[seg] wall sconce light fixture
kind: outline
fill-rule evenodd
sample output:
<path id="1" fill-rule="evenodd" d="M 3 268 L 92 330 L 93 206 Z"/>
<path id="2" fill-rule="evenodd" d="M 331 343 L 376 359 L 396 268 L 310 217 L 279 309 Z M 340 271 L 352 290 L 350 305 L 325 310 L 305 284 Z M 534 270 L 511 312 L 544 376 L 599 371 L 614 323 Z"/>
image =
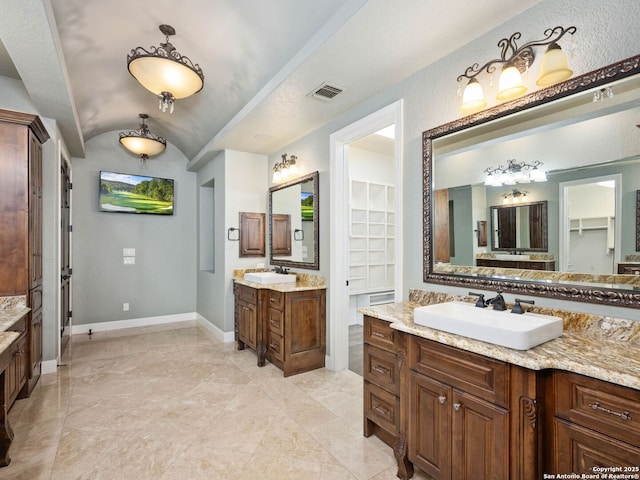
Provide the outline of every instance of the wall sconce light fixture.
<path id="1" fill-rule="evenodd" d="M 524 162 L 517 162 L 513 159 L 508 159 L 506 167 L 501 165 L 494 168 L 490 167 L 484 170 L 485 176 L 485 186 L 492 186 L 513 185 L 520 183 L 543 182 L 547 180 L 545 171 L 539 168 L 543 163 L 538 161 L 528 164 Z"/>
<path id="2" fill-rule="evenodd" d="M 204 78 L 203 72 L 199 65 L 193 63 L 189 57 L 180 54 L 169 41 L 169 36 L 175 35 L 175 29 L 169 25 L 160 25 L 159 29 L 165 35 L 166 43 L 160 43 L 159 47 L 151 46 L 149 51 L 141 47 L 135 47 L 127 57 L 127 64 L 129 72 L 145 88 L 158 96 L 160 110 L 174 112 L 174 100 L 188 97 L 198 92 L 203 88 Z"/>
<path id="3" fill-rule="evenodd" d="M 287 154 L 285 153 L 281 156 L 282 160 L 276 163 L 273 168 L 273 183 L 277 183 L 285 180 L 298 174 L 298 168 L 296 164 L 297 157 L 295 155 L 291 155 L 289 159 L 287 159 Z"/>
<path id="4" fill-rule="evenodd" d="M 141 165 L 144 165 L 149 158 L 163 152 L 166 148 L 166 140 L 162 137 L 150 133 L 145 121 L 149 116 L 146 114 L 140 113 L 141 123 L 138 130 L 131 130 L 120 132 L 119 137 L 119 142 L 129 151 L 139 156 Z"/>
<path id="5" fill-rule="evenodd" d="M 485 72 L 491 76 L 490 85 L 493 85 L 493 74 L 499 66 L 503 67 L 500 74 L 496 99 L 501 102 L 513 99 L 522 95 L 527 91 L 527 87 L 523 83 L 521 74 L 526 73 L 535 59 L 535 47 L 548 46 L 541 63 L 540 75 L 536 82 L 538 86 L 544 88 L 572 77 L 573 71 L 569 69 L 565 55 L 557 42 L 567 33 L 573 35 L 577 28 L 573 26 L 566 28 L 558 26 L 544 32 L 545 38 L 527 43 L 518 48 L 517 42 L 521 37 L 521 33 L 517 32 L 506 38 L 501 39 L 497 44 L 501 49 L 501 56 L 486 63 L 481 67 L 476 63 L 467 68 L 464 73 L 456 78 L 461 88 L 464 77 L 468 80 L 462 96 L 461 112 L 467 115 L 476 112 L 487 106 L 482 87 L 477 77 L 480 73 Z"/>
<path id="6" fill-rule="evenodd" d="M 523 192 L 515 189 L 511 192 L 503 195 L 503 203 L 506 204 L 512 203 L 515 204 L 520 203 L 524 203 L 528 201 L 528 197 L 527 196 L 528 192 L 524 191 Z"/>

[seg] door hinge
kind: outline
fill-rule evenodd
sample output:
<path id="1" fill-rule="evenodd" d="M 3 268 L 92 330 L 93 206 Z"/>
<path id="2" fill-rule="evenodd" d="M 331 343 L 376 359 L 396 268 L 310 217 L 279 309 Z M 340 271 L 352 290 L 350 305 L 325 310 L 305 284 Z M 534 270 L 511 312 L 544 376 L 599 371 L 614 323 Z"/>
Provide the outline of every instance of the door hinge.
<path id="1" fill-rule="evenodd" d="M 69 189 L 72 189 L 73 188 L 72 184 L 73 186 L 72 182 L 69 182 Z"/>
<path id="2" fill-rule="evenodd" d="M 72 269 L 73 268 L 69 268 L 68 271 L 68 275 L 71 276 L 73 274 Z"/>
<path id="3" fill-rule="evenodd" d="M 346 280 L 346 286 L 349 286 L 349 282 L 350 281 Z"/>
<path id="4" fill-rule="evenodd" d="M 71 233 L 73 228 L 72 225 L 69 225 L 68 228 L 68 232 Z"/>
<path id="5" fill-rule="evenodd" d="M 72 316 L 72 311 L 69 311 L 68 313 L 68 317 L 71 318 Z"/>

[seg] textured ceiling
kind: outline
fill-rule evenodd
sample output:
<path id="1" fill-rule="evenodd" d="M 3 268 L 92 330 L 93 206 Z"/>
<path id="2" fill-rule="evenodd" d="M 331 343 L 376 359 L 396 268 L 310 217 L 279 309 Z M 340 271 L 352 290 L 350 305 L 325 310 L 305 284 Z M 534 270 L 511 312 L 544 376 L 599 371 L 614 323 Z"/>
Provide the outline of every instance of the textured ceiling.
<path id="1" fill-rule="evenodd" d="M 465 0 L 190 0 L 156 0 L 149 2 L 122 0 L 3 0 L 3 13 L 0 17 L 0 75 L 16 77 L 18 72 L 41 115 L 57 119 L 73 156 L 84 156 L 83 143 L 95 135 L 108 131 L 137 128 L 139 113 L 149 113 L 149 128 L 175 145 L 192 161 L 204 159 L 223 147 L 269 155 L 379 91 L 403 79 L 541 0 L 486 0 L 478 3 Z M 177 101 L 174 114 L 158 112 L 156 97 L 139 85 L 127 71 L 125 58 L 132 48 L 156 46 L 165 39 L 157 27 L 164 22 L 173 26 L 177 34 L 170 40 L 178 51 L 200 65 L 205 73 L 205 88 L 193 97 Z M 344 88 L 344 92 L 329 104 L 308 99 L 307 94 L 325 80 Z"/>

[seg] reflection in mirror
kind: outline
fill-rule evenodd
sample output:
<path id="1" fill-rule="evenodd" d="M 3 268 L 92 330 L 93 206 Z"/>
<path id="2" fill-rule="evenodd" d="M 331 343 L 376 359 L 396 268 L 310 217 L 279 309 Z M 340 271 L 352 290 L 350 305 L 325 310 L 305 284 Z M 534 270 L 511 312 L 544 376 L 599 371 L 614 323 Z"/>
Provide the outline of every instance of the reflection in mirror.
<path id="1" fill-rule="evenodd" d="M 270 235 L 270 264 L 275 265 L 319 270 L 319 250 L 318 246 L 319 228 L 318 205 L 319 199 L 318 172 L 314 172 L 295 180 L 270 188 L 269 195 Z"/>
<path id="2" fill-rule="evenodd" d="M 640 287 L 640 276 L 614 274 L 618 262 L 638 262 L 640 258 L 636 251 L 636 232 L 637 191 L 640 183 L 640 86 L 640 55 L 521 98 L 424 132 L 423 141 L 424 280 L 428 282 L 493 289 L 581 301 L 640 307 L 640 296 L 632 292 Z M 579 231 L 562 204 L 561 184 L 568 182 L 592 183 L 609 175 L 620 175 L 621 181 L 614 194 L 620 197 L 620 209 L 609 215 L 609 227 L 599 225 L 605 238 L 601 254 L 607 257 L 606 267 L 576 267 L 591 248 L 577 250 L 577 242 L 568 240 L 569 235 Z M 515 185 L 494 186 L 485 184 L 484 171 L 504 164 L 510 159 L 531 164 L 541 161 L 547 174 L 547 181 Z M 538 235 L 545 227 L 542 222 L 534 229 L 530 215 L 543 212 L 517 209 L 504 214 L 498 204 L 516 188 L 527 193 L 527 202 L 545 206 L 546 213 L 546 235 Z M 442 211 L 457 222 L 445 231 L 454 233 L 447 243 L 455 246 L 455 257 L 438 257 L 438 232 L 446 221 L 439 217 Z M 480 247 L 473 232 L 478 222 L 491 221 L 491 246 Z M 512 221 L 517 236 L 508 240 L 495 234 L 500 215 L 503 221 Z M 447 192 L 452 209 L 438 208 L 437 202 L 440 191 Z M 487 259 L 501 259 L 500 267 L 486 268 Z M 596 94 L 606 88 L 613 92 L 613 96 Z M 463 224 L 457 223 L 460 212 L 466 213 Z M 584 219 L 597 215 L 581 213 Z M 530 242 L 540 236 L 541 244 Z"/>
<path id="3" fill-rule="evenodd" d="M 547 251 L 547 201 L 516 205 L 491 206 L 492 251 Z"/>

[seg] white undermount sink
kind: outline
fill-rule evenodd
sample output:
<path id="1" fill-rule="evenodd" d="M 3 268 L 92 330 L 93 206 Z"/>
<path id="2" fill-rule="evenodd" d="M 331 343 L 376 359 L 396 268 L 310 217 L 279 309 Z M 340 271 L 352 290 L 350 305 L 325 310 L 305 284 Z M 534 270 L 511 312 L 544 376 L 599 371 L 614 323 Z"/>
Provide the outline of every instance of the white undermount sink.
<path id="1" fill-rule="evenodd" d="M 264 284 L 291 283 L 296 283 L 296 274 L 282 274 L 274 272 L 249 272 L 244 274 L 244 280 L 257 283 Z"/>
<path id="2" fill-rule="evenodd" d="M 414 309 L 414 323 L 435 329 L 519 350 L 526 350 L 561 336 L 563 332 L 563 320 L 558 317 L 532 313 L 514 314 L 509 311 L 496 311 L 489 308 L 480 308 L 471 303 L 459 302 L 449 302 L 420 307 Z"/>
<path id="3" fill-rule="evenodd" d="M 530 260 L 530 255 L 524 254 L 495 254 L 495 258 L 498 260 Z"/>

